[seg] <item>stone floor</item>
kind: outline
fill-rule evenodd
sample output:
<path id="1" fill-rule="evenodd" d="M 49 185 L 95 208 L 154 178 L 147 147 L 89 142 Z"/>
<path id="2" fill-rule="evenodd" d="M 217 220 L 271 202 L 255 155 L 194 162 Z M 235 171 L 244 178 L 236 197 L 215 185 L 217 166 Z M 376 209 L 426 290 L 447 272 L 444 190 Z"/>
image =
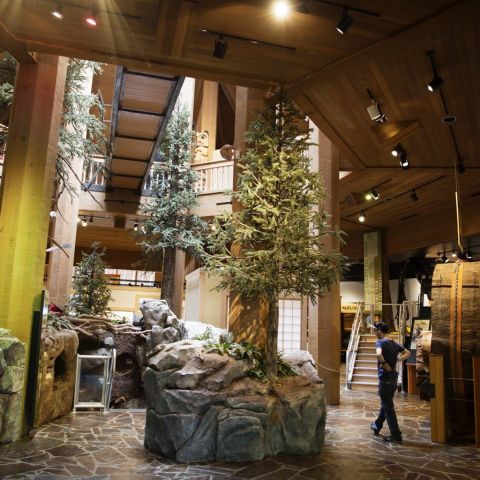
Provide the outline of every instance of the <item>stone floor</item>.
<path id="1" fill-rule="evenodd" d="M 180 465 L 146 452 L 143 446 L 144 412 L 84 413 L 72 414 L 39 429 L 34 439 L 0 448 L 0 478 L 13 479 L 61 479 L 65 478 L 107 480 L 187 479 L 192 480 L 247 479 L 276 480 L 292 479 L 355 480 L 403 479 L 408 480 L 452 479 L 480 479 L 480 450 L 473 447 L 432 444 L 429 440 L 429 406 L 414 396 L 397 396 L 396 402 L 400 425 L 404 435 L 404 445 L 391 445 L 372 435 L 368 427 L 374 417 L 378 402 L 376 394 L 344 391 L 340 407 L 329 407 L 325 448 L 321 454 L 307 457 L 280 456 L 251 464 L 214 464 Z"/>

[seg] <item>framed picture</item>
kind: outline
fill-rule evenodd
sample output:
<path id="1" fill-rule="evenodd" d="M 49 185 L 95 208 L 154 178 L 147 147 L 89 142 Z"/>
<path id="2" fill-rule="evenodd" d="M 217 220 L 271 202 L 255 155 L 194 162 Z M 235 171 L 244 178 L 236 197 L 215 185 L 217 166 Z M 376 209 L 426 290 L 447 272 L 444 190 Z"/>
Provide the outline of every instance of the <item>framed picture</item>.
<path id="1" fill-rule="evenodd" d="M 418 335 L 420 335 L 421 332 L 430 330 L 430 327 L 431 319 L 414 319 L 413 321 L 412 334 L 412 338 L 410 347 L 412 350 L 417 348 L 416 347 L 416 339 Z"/>

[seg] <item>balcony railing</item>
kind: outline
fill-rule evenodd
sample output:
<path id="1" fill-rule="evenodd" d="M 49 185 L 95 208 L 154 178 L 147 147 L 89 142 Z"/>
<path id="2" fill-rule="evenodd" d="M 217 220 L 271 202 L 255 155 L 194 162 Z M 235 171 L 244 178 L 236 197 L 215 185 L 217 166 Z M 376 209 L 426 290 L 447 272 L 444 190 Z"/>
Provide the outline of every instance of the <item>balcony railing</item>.
<path id="1" fill-rule="evenodd" d="M 197 173 L 198 179 L 194 188 L 198 195 L 216 193 L 220 193 L 233 188 L 233 161 L 215 161 L 206 163 L 192 165 L 192 169 Z M 85 187 L 94 191 L 103 191 L 107 183 L 104 173 L 104 158 L 100 159 L 94 159 L 84 166 L 82 181 Z M 143 194 L 148 195 L 155 180 L 158 174 L 154 164 L 150 169 L 144 189 Z"/>

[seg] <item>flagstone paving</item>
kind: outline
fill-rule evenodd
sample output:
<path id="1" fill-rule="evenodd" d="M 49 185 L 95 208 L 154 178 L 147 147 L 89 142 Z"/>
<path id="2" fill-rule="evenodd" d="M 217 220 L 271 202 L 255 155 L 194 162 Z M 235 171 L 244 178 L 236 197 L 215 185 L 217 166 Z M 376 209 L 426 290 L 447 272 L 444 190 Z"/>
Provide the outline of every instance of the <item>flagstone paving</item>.
<path id="1" fill-rule="evenodd" d="M 71 414 L 40 428 L 33 438 L 0 448 L 0 478 L 15 480 L 32 479 L 158 480 L 182 479 L 197 480 L 243 479 L 280 480 L 290 479 L 301 480 L 425 480 L 436 479 L 449 480 L 480 479 L 480 450 L 471 445 L 443 445 L 430 443 L 429 405 L 414 396 L 396 396 L 396 402 L 399 421 L 404 437 L 404 445 L 391 445 L 373 436 L 369 428 L 379 406 L 376 394 L 342 390 L 342 402 L 340 406 L 328 408 L 325 446 L 321 454 L 306 457 L 280 456 L 249 464 L 233 464 L 219 463 L 182 465 L 149 453 L 143 447 L 145 413 L 137 411 L 115 411 L 107 413 L 81 413 Z"/>

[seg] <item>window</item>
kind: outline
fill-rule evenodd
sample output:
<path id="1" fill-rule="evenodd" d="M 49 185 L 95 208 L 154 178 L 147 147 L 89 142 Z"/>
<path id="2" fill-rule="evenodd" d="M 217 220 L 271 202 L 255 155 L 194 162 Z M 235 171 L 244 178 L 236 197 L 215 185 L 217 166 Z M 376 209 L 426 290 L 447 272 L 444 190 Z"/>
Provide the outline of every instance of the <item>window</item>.
<path id="1" fill-rule="evenodd" d="M 293 299 L 279 299 L 279 320 L 278 343 L 278 347 L 279 351 L 289 352 L 295 350 L 299 350 L 301 347 L 301 300 Z"/>

